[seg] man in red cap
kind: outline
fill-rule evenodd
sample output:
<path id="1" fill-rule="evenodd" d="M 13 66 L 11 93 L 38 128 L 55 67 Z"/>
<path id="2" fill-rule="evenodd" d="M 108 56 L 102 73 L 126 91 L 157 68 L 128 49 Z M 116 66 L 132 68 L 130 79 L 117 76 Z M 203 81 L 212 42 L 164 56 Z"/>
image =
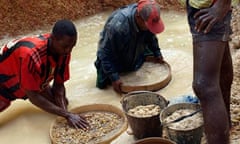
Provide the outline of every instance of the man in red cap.
<path id="1" fill-rule="evenodd" d="M 141 0 L 137 3 L 131 4 L 120 8 L 112 13 L 112 14 L 108 19 L 105 25 L 103 30 L 100 34 L 100 37 L 97 54 L 97 61 L 96 59 L 95 64 L 97 71 L 97 79 L 96 86 L 101 89 L 106 88 L 107 84 L 111 84 L 116 92 L 121 93 L 120 87 L 122 83 L 118 73 L 125 72 L 134 71 L 140 68 L 144 61 L 147 55 L 152 55 L 155 57 L 155 61 L 161 63 L 163 62 L 163 58 L 161 54 L 156 35 L 164 31 L 164 25 L 161 19 L 160 14 L 160 7 L 158 3 L 154 0 Z"/>

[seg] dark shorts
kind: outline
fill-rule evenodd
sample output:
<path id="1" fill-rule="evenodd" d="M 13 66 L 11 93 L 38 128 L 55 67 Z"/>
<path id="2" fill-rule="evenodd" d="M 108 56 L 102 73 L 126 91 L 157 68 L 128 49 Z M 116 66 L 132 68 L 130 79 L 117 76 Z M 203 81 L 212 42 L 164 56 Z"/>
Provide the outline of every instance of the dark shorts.
<path id="1" fill-rule="evenodd" d="M 205 41 L 229 41 L 230 39 L 230 35 L 232 34 L 231 23 L 231 19 L 232 11 L 229 11 L 228 13 L 223 20 L 223 21 L 218 22 L 214 25 L 209 33 L 205 34 L 202 32 L 198 32 L 194 29 L 195 25 L 195 20 L 193 17 L 195 13 L 199 11 L 199 9 L 194 8 L 189 5 L 188 0 L 187 1 L 187 6 L 188 22 L 192 36 L 194 42 Z"/>

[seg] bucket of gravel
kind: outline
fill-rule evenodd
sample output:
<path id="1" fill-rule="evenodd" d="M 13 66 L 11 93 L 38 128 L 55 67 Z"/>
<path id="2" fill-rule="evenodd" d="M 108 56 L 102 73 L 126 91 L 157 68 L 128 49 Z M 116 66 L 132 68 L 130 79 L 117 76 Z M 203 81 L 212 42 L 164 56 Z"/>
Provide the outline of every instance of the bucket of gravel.
<path id="1" fill-rule="evenodd" d="M 121 101 L 123 110 L 128 120 L 128 122 L 132 130 L 133 134 L 136 139 L 140 139 L 150 137 L 158 137 L 162 136 L 162 130 L 161 123 L 159 119 L 159 117 L 161 110 L 165 108 L 167 106 L 168 102 L 164 97 L 156 93 L 148 91 L 133 91 L 135 92 L 131 92 L 124 96 L 123 97 Z"/>
<path id="2" fill-rule="evenodd" d="M 198 112 L 193 115 L 174 123 L 168 124 L 167 123 L 171 122 L 174 120 L 183 116 L 191 114 L 201 109 L 201 108 L 200 104 L 192 103 L 177 103 L 179 104 L 174 104 L 168 107 L 163 110 L 162 111 L 160 115 L 160 120 L 161 122 L 167 124 L 164 127 L 169 138 L 170 139 L 178 144 L 201 144 L 201 139 L 203 135 L 203 124 L 202 111 Z"/>

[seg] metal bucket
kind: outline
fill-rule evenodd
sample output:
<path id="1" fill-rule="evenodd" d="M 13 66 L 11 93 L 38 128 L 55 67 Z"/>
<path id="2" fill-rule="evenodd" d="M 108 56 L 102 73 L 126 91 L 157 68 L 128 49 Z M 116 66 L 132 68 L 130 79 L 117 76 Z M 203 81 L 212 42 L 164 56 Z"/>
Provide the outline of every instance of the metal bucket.
<path id="1" fill-rule="evenodd" d="M 164 97 L 159 95 L 159 94 L 148 91 L 135 91 L 130 93 L 129 93 L 123 97 L 121 101 L 123 110 L 128 120 L 128 122 L 136 139 L 140 139 L 150 137 L 157 137 L 162 136 L 162 128 L 161 123 L 159 119 L 159 115 L 155 115 L 150 117 L 144 117 L 142 118 L 133 116 L 128 114 L 128 110 L 136 107 L 137 106 L 143 105 L 143 106 L 152 104 L 159 105 L 161 110 L 165 108 L 167 106 L 168 102 Z"/>
<path id="2" fill-rule="evenodd" d="M 203 135 L 203 125 L 200 125 L 199 127 L 189 130 L 181 130 L 173 129 L 167 126 L 166 127 L 166 131 L 168 135 L 168 136 L 171 140 L 176 142 L 178 144 L 199 144 L 201 143 L 201 139 Z M 200 104 L 192 103 L 177 103 L 179 104 L 174 104 L 166 108 L 161 112 L 160 117 L 160 121 L 163 122 L 165 118 L 166 118 L 176 111 L 182 109 L 191 109 L 196 110 L 201 108 Z"/>

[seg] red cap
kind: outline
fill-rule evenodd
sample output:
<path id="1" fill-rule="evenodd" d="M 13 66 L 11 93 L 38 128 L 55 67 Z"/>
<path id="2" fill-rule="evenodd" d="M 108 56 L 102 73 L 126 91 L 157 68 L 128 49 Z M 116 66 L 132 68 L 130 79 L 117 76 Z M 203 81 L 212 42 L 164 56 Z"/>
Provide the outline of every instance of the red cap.
<path id="1" fill-rule="evenodd" d="M 164 31 L 164 25 L 161 19 L 160 14 L 160 5 L 154 0 L 139 0 L 137 8 L 137 10 L 139 14 L 143 19 L 144 20 L 146 25 L 149 30 L 150 31 L 155 34 L 160 33 Z"/>

